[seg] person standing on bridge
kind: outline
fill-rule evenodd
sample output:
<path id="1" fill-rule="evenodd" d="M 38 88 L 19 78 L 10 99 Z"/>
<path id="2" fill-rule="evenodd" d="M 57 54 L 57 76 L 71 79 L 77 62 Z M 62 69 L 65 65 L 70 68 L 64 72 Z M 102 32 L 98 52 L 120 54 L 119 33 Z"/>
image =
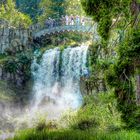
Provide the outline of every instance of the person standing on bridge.
<path id="1" fill-rule="evenodd" d="M 53 27 L 56 27 L 56 21 L 57 20 L 53 19 L 52 20 Z"/>
<path id="2" fill-rule="evenodd" d="M 71 13 L 70 20 L 70 25 L 74 25 L 74 17 Z"/>
<path id="3" fill-rule="evenodd" d="M 65 17 L 65 21 L 67 26 L 69 25 L 69 18 L 67 14 Z"/>
<path id="4" fill-rule="evenodd" d="M 76 19 L 76 25 L 79 25 L 80 23 L 80 18 L 77 14 Z"/>
<path id="5" fill-rule="evenodd" d="M 49 29 L 52 25 L 50 24 L 52 24 L 51 22 L 51 18 L 49 16 L 48 21 Z"/>
<path id="6" fill-rule="evenodd" d="M 83 16 L 81 19 L 81 22 L 82 26 L 85 26 L 85 20 Z"/>
<path id="7" fill-rule="evenodd" d="M 64 25 L 65 25 L 65 18 L 62 14 L 60 21 L 61 23 L 59 24 Z"/>
<path id="8" fill-rule="evenodd" d="M 49 23 L 48 18 L 45 22 L 46 29 L 47 28 L 49 27 Z"/>
<path id="9" fill-rule="evenodd" d="M 48 21 L 49 19 L 49 27 L 52 28 L 53 28 L 53 19 L 49 17 Z"/>
<path id="10" fill-rule="evenodd" d="M 56 25 L 55 19 L 52 19 L 52 27 L 55 27 Z"/>

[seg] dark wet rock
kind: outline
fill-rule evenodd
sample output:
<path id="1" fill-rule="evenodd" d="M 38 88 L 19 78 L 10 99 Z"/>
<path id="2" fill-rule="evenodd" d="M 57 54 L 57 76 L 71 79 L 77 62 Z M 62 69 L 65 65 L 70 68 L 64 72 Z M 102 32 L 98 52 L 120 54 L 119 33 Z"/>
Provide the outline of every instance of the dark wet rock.
<path id="1" fill-rule="evenodd" d="M 5 52 L 10 50 L 11 48 L 12 53 L 16 53 L 16 51 L 24 49 L 23 48 L 22 46 L 26 46 L 26 48 L 29 48 L 30 40 L 29 38 L 31 38 L 31 30 L 25 29 L 14 29 L 16 28 L 9 27 L 3 26 L 5 27 L 0 27 L 0 53 L 5 53 Z"/>

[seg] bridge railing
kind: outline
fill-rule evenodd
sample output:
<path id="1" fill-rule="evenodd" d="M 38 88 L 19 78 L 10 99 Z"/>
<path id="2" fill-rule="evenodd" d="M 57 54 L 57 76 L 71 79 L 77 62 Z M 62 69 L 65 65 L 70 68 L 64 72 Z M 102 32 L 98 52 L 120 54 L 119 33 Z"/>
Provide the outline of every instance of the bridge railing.
<path id="1" fill-rule="evenodd" d="M 63 27 L 61 28 L 65 27 L 65 29 L 67 28 L 68 30 L 74 28 L 75 30 L 77 26 L 77 29 L 80 28 L 87 26 L 93 26 L 94 23 L 91 18 L 83 17 L 82 18 L 78 20 L 76 19 L 67 21 L 65 18 L 55 19 L 50 19 L 52 18 L 46 19 L 46 21 L 42 24 L 38 23 L 36 24 L 31 26 L 30 29 L 31 29 L 33 33 L 35 33 L 44 29 L 52 30 L 56 30 L 59 26 L 59 28 Z"/>

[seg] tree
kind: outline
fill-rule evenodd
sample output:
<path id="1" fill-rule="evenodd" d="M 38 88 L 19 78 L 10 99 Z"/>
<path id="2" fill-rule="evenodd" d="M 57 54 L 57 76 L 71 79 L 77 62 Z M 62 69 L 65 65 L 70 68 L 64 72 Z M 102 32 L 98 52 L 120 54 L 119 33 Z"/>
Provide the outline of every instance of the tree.
<path id="1" fill-rule="evenodd" d="M 0 5 L 0 19 L 4 20 L 8 22 L 10 26 L 18 27 L 21 26 L 25 28 L 27 28 L 31 23 L 31 19 L 26 15 L 18 11 L 15 7 L 15 3 L 11 0 L 7 0 L 6 3 Z"/>
<path id="2" fill-rule="evenodd" d="M 81 0 L 81 1 L 83 8 L 87 14 L 93 18 L 98 24 L 98 31 L 100 35 L 102 38 L 100 46 L 102 46 L 103 51 L 104 50 L 108 50 L 106 52 L 107 56 L 103 58 L 109 59 L 110 58 L 109 51 L 111 45 L 113 49 L 117 54 L 118 55 L 114 57 L 114 59 L 113 63 L 110 63 L 106 69 L 103 74 L 109 85 L 115 89 L 114 91 L 116 96 L 118 100 L 118 108 L 122 113 L 122 117 L 129 127 L 136 126 L 139 124 L 139 119 L 140 115 L 138 112 L 138 108 L 135 95 L 135 88 L 136 84 L 134 82 L 134 75 L 138 72 L 137 67 L 139 67 L 140 69 L 140 59 L 139 55 L 140 51 L 140 45 L 138 40 L 140 40 L 140 1 L 138 0 Z M 112 37 L 111 31 L 119 30 L 118 35 L 116 43 L 109 44 Z M 139 95 L 140 93 L 140 81 L 140 77 L 139 76 L 137 84 Z M 98 55 L 97 58 L 95 59 L 98 59 Z"/>
<path id="3" fill-rule="evenodd" d="M 37 15 L 40 15 L 41 11 L 39 8 L 39 4 L 41 0 L 29 0 L 31 1 L 27 0 L 16 0 L 16 5 L 19 10 L 20 11 L 28 15 L 35 21 L 37 20 L 35 19 L 39 16 Z"/>
<path id="4" fill-rule="evenodd" d="M 40 6 L 42 10 L 43 11 L 41 16 L 39 17 L 39 21 L 45 21 L 48 17 L 55 18 L 59 18 L 63 15 L 65 15 L 65 11 L 66 9 L 65 4 L 65 0 L 42 0 L 40 4 Z"/>
<path id="5" fill-rule="evenodd" d="M 7 0 L 1 0 L 0 3 L 0 5 L 3 5 L 7 3 Z"/>
<path id="6" fill-rule="evenodd" d="M 84 9 L 83 11 L 82 6 L 80 0 L 67 0 L 65 6 L 66 4 L 67 9 L 66 7 L 66 13 L 69 15 L 73 14 L 74 15 L 78 15 L 80 16 L 84 15 Z"/>

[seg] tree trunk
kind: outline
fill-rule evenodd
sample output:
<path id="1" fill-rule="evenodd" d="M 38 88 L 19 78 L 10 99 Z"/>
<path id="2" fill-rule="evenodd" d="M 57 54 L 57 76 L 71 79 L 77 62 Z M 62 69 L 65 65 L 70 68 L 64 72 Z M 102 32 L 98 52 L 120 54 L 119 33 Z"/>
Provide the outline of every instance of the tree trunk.
<path id="1" fill-rule="evenodd" d="M 138 26 L 139 28 L 140 16 L 140 3 L 137 2 L 137 0 L 132 0 L 131 7 L 131 12 L 133 19 L 133 24 L 132 24 L 135 29 L 139 29 Z"/>
<path id="2" fill-rule="evenodd" d="M 136 87 L 137 85 L 136 94 L 136 100 L 138 105 L 140 105 L 140 74 L 137 74 L 136 77 Z"/>
<path id="3" fill-rule="evenodd" d="M 133 20 L 132 23 L 132 28 L 135 30 L 139 30 L 140 24 L 139 26 L 140 20 L 140 3 L 137 2 L 137 0 L 132 0 L 131 7 L 131 12 Z M 140 61 L 139 63 L 140 60 L 137 60 L 133 63 L 135 63 L 136 77 L 136 100 L 138 105 L 140 105 Z"/>

